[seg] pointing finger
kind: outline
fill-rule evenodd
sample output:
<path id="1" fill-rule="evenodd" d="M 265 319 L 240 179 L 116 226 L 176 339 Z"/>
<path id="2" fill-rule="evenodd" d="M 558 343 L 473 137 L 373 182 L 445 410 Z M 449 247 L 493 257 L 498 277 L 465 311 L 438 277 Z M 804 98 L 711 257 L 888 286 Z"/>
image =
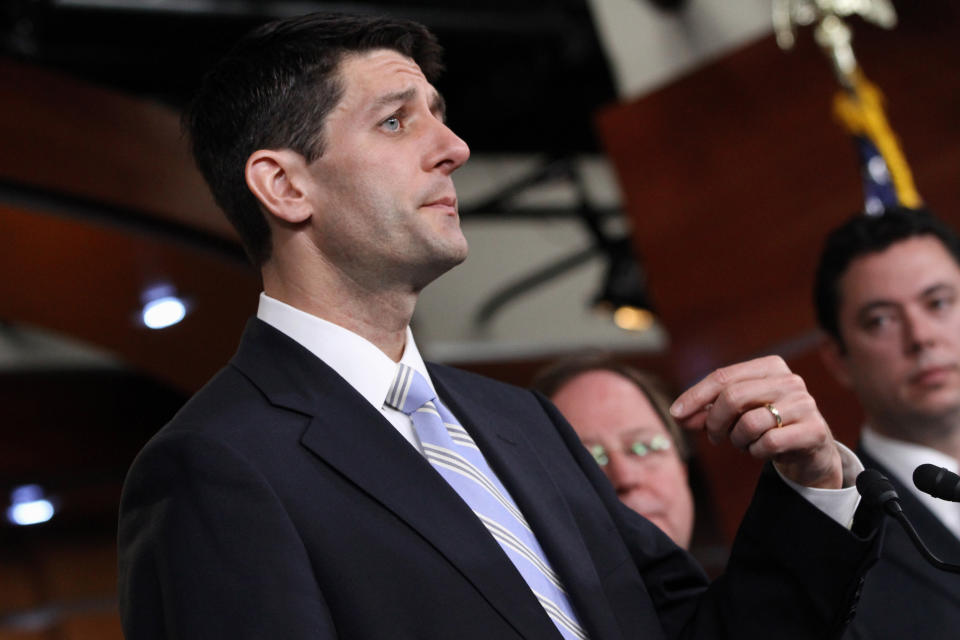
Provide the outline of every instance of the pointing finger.
<path id="1" fill-rule="evenodd" d="M 670 408 L 671 415 L 678 420 L 685 422 L 692 416 L 701 411 L 709 404 L 715 402 L 721 392 L 732 384 L 750 379 L 763 378 L 789 372 L 785 362 L 778 356 L 768 356 L 721 368 L 716 370 L 681 394 Z"/>

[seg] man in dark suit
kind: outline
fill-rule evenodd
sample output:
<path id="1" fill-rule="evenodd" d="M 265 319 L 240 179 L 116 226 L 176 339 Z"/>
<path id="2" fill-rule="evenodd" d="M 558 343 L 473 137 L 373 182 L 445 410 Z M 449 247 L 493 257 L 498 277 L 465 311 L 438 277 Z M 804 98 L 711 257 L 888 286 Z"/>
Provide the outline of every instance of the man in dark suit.
<path id="1" fill-rule="evenodd" d="M 835 443 L 801 382 L 775 357 L 719 369 L 681 396 L 670 409 L 680 422 L 777 464 L 767 469 L 734 548 L 727 574 L 710 587 L 692 560 L 653 525 L 623 506 L 572 430 L 543 396 L 423 361 L 408 326 L 420 290 L 467 256 L 451 174 L 469 157 L 468 147 L 444 124 L 442 99 L 431 84 L 439 69 L 439 47 L 424 27 L 408 21 L 315 14 L 267 25 L 240 42 L 208 76 L 186 119 L 198 164 L 262 274 L 264 292 L 235 357 L 140 453 L 125 482 L 119 526 L 120 607 L 127 638 L 499 638 L 828 638 L 846 625 L 865 569 L 875 557 L 875 539 L 859 539 L 846 528 L 857 502 L 849 485 L 860 463 Z"/>
<path id="2" fill-rule="evenodd" d="M 880 216 L 857 215 L 828 235 L 818 270 L 815 291 L 819 321 L 828 337 L 823 346 L 824 360 L 838 380 L 855 391 L 867 415 L 858 452 L 863 463 L 885 474 L 897 489 L 904 511 L 935 553 L 952 562 L 960 561 L 960 505 L 933 498 L 917 490 L 912 481 L 913 470 L 920 464 L 931 463 L 957 471 L 960 458 L 960 242 L 954 232 L 928 212 L 893 208 Z M 935 569 L 922 558 L 899 525 L 887 523 L 883 554 L 865 587 L 856 620 L 849 630 L 849 638 L 955 638 L 960 627 L 960 576 Z"/>

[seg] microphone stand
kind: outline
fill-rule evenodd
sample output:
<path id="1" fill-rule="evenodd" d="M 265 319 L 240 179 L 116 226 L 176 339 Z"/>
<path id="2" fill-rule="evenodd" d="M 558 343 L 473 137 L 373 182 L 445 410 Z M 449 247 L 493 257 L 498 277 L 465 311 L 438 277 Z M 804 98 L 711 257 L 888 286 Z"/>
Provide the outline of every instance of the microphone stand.
<path id="1" fill-rule="evenodd" d="M 906 532 L 917 549 L 930 564 L 939 569 L 948 572 L 960 574 L 960 566 L 942 561 L 931 552 L 922 540 L 917 532 L 897 503 L 893 502 L 889 502 L 884 506 L 886 512 L 898 522 Z M 891 509 L 885 508 L 891 504 L 896 504 L 896 509 Z"/>
<path id="2" fill-rule="evenodd" d="M 903 511 L 899 501 L 899 497 L 889 480 L 879 472 L 873 469 L 867 469 L 858 476 L 856 482 L 857 489 L 867 504 L 881 507 L 885 513 L 893 518 L 902 526 L 921 555 L 934 567 L 947 572 L 960 574 L 960 566 L 942 561 L 938 558 L 928 549 Z"/>

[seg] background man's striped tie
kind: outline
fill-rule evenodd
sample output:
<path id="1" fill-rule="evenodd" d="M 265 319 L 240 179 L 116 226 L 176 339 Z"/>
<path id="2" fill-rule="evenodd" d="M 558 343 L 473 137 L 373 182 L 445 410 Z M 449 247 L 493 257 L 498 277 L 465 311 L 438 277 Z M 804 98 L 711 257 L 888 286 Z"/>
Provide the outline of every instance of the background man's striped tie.
<path id="1" fill-rule="evenodd" d="M 388 393 L 386 404 L 409 415 L 430 463 L 456 491 L 486 527 L 521 574 L 564 638 L 583 640 L 587 638 L 576 617 L 560 579 L 552 569 L 523 515 L 491 469 L 471 437 L 436 396 L 423 376 L 406 365 L 399 364 L 397 374 Z"/>

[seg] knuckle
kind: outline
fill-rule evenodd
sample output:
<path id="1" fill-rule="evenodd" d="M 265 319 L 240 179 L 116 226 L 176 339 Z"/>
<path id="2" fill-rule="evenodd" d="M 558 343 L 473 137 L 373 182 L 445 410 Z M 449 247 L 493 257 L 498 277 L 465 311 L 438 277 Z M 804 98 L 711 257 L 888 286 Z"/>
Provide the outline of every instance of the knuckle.
<path id="1" fill-rule="evenodd" d="M 816 441 L 819 448 L 827 445 L 829 440 L 828 433 L 825 429 L 819 429 L 817 433 L 817 439 Z"/>
<path id="2" fill-rule="evenodd" d="M 731 373 L 729 367 L 722 367 L 715 370 L 712 375 L 714 379 L 718 384 L 723 385 L 728 384 L 731 378 Z"/>
<path id="3" fill-rule="evenodd" d="M 748 433 L 759 435 L 765 430 L 766 426 L 764 424 L 765 417 L 758 411 L 752 411 L 745 414 L 741 419 L 741 421 Z"/>
<path id="4" fill-rule="evenodd" d="M 766 357 L 767 363 L 774 368 L 779 369 L 789 370 L 785 360 L 779 355 L 771 355 Z"/>
<path id="5" fill-rule="evenodd" d="M 802 391 L 806 391 L 806 384 L 804 380 L 800 375 L 795 373 L 791 373 L 789 378 L 789 382 L 791 386 Z"/>
<path id="6" fill-rule="evenodd" d="M 818 410 L 816 402 L 814 398 L 808 394 L 803 396 L 799 403 L 800 407 L 804 414 L 818 414 Z"/>
<path id="7" fill-rule="evenodd" d="M 768 429 L 763 435 L 761 439 L 765 442 L 768 449 L 772 451 L 779 451 L 781 443 L 781 430 L 777 429 Z"/>
<path id="8" fill-rule="evenodd" d="M 814 452 L 824 447 L 827 443 L 827 435 L 825 431 L 821 429 L 815 429 L 808 433 L 805 450 Z"/>
<path id="9" fill-rule="evenodd" d="M 741 408 L 743 400 L 743 392 L 735 386 L 728 386 L 718 395 L 718 403 L 727 408 L 734 411 L 739 412 Z"/>
<path id="10" fill-rule="evenodd" d="M 770 443 L 766 436 L 756 440 L 747 447 L 747 451 L 753 456 L 760 459 L 767 459 L 773 455 L 770 448 Z"/>

